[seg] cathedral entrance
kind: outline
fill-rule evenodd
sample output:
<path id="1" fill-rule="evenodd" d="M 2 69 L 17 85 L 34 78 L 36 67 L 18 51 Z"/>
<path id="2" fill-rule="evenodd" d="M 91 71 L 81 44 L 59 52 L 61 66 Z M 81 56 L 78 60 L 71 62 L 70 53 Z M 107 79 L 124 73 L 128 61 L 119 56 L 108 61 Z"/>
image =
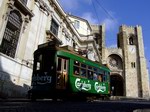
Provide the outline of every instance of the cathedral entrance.
<path id="1" fill-rule="evenodd" d="M 111 75 L 110 79 L 111 83 L 110 81 L 111 85 L 112 96 L 123 96 L 124 90 L 123 82 L 123 78 L 119 75 L 115 74 L 116 75 Z"/>

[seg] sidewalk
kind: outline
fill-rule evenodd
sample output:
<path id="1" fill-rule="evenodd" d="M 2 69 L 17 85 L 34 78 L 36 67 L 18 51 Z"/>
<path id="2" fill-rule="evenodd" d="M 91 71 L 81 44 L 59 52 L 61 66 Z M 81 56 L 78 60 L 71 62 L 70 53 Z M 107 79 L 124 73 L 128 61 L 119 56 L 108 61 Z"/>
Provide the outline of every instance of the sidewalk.
<path id="1" fill-rule="evenodd" d="M 28 102 L 32 100 L 25 98 L 10 98 L 4 99 L 0 98 L 0 102 Z"/>
<path id="2" fill-rule="evenodd" d="M 98 98 L 98 101 L 138 101 L 141 102 L 139 101 L 143 102 L 142 101 L 146 102 L 150 102 L 150 98 L 135 98 L 131 97 L 117 96 L 111 96 L 110 99 L 104 100 L 99 100 Z M 24 98 L 7 98 L 3 99 L 5 98 L 0 98 L 0 102 L 30 102 L 31 100 L 32 99 Z M 49 101 L 52 99 L 39 99 L 36 101 Z"/>
<path id="3" fill-rule="evenodd" d="M 112 96 L 111 95 L 110 100 L 114 100 L 127 101 L 150 101 L 150 98 L 142 98 L 136 97 L 132 97 L 118 96 Z"/>

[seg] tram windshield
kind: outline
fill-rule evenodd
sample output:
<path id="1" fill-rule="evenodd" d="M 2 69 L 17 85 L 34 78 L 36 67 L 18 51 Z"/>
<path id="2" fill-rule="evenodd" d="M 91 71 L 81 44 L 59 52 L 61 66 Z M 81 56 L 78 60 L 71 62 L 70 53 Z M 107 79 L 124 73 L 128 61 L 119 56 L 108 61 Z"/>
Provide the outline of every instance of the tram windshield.
<path id="1" fill-rule="evenodd" d="M 55 53 L 53 52 L 42 52 L 44 53 L 40 53 L 36 55 L 35 54 L 34 67 L 34 71 L 48 71 L 46 72 L 53 70 L 54 68 Z"/>

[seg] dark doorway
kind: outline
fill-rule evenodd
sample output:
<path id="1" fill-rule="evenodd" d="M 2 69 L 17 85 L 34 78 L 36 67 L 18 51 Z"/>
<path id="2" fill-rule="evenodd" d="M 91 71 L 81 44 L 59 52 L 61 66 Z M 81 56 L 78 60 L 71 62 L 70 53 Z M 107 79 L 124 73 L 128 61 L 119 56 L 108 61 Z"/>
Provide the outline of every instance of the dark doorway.
<path id="1" fill-rule="evenodd" d="M 123 96 L 123 91 L 124 89 L 123 86 L 124 88 L 123 83 L 123 78 L 119 75 L 111 75 L 111 87 L 112 95 L 115 96 Z"/>

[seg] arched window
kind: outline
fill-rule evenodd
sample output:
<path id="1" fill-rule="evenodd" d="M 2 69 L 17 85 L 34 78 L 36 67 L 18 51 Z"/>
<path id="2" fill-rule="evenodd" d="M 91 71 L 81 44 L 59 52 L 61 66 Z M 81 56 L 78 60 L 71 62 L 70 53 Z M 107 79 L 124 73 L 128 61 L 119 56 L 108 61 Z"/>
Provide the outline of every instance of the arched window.
<path id="1" fill-rule="evenodd" d="M 8 19 L 5 30 L 3 37 L 2 43 L 0 47 L 0 51 L 5 54 L 13 58 L 15 57 L 16 50 L 17 46 L 20 33 L 22 22 L 21 16 L 19 12 L 20 11 L 14 10 L 12 11 L 11 11 L 8 17 Z"/>
<path id="2" fill-rule="evenodd" d="M 129 40 L 129 44 L 132 45 L 133 45 L 133 37 L 130 37 Z"/>
<path id="3" fill-rule="evenodd" d="M 75 49 L 76 48 L 76 44 L 74 40 L 73 41 L 73 48 Z"/>

